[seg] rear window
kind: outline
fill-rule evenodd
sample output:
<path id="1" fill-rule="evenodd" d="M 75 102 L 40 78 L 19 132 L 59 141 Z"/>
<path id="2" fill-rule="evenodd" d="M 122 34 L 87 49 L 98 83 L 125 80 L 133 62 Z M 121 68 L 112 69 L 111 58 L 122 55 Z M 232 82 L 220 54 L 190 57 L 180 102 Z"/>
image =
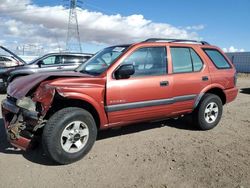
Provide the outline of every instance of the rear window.
<path id="1" fill-rule="evenodd" d="M 212 49 L 204 49 L 205 52 L 214 64 L 218 69 L 226 69 L 231 68 L 231 66 L 225 58 L 218 50 Z"/>

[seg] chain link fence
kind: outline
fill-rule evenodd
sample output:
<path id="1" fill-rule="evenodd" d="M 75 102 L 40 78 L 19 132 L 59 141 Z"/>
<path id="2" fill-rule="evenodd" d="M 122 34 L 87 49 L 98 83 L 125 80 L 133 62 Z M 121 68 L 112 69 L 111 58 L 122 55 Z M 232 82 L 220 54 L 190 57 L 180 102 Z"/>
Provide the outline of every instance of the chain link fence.
<path id="1" fill-rule="evenodd" d="M 226 53 L 226 54 L 231 61 L 232 61 L 235 66 L 238 73 L 250 73 L 250 52 L 237 52 L 235 53 Z"/>

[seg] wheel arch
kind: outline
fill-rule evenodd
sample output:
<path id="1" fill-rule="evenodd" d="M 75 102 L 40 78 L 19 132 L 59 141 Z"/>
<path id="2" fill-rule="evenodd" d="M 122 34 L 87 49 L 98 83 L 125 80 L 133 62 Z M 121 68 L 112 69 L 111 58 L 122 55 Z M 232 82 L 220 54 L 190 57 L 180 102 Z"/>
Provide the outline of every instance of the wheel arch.
<path id="1" fill-rule="evenodd" d="M 209 93 L 214 94 L 220 97 L 221 100 L 223 105 L 226 104 L 226 96 L 223 90 L 223 89 L 217 87 L 209 89 L 206 93 Z"/>
<path id="2" fill-rule="evenodd" d="M 67 97 L 61 95 L 57 93 L 56 93 L 54 97 L 54 99 L 51 105 L 51 107 L 46 114 L 45 119 L 49 119 L 54 113 L 64 108 L 69 107 L 78 107 L 86 110 L 91 113 L 96 123 L 98 129 L 102 127 L 102 125 L 108 120 L 102 116 L 103 112 L 100 112 L 100 109 L 91 101 L 86 98 L 83 98 L 79 97 L 79 98 L 67 96 Z"/>
<path id="3" fill-rule="evenodd" d="M 194 105 L 194 109 L 198 106 L 201 100 L 204 96 L 205 94 L 210 93 L 218 96 L 221 100 L 223 105 L 227 104 L 226 103 L 226 94 L 224 92 L 224 88 L 222 86 L 218 85 L 213 85 L 215 86 L 210 86 L 204 89 L 203 90 L 197 97 Z"/>

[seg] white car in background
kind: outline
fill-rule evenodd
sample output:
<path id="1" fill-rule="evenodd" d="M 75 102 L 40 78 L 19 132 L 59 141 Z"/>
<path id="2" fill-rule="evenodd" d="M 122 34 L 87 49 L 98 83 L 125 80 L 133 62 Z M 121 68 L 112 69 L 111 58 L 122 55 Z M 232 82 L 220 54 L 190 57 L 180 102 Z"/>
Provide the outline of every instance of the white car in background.
<path id="1" fill-rule="evenodd" d="M 1 55 L 0 56 L 0 68 L 5 68 L 18 66 L 23 64 L 23 63 L 11 56 Z"/>

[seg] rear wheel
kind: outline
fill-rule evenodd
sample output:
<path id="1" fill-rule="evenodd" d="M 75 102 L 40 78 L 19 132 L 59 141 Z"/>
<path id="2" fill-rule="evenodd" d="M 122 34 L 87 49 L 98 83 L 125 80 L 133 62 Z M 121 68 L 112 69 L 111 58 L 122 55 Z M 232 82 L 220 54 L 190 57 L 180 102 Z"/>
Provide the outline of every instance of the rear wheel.
<path id="1" fill-rule="evenodd" d="M 193 116 L 194 123 L 196 124 L 199 129 L 204 130 L 209 130 L 213 128 L 218 125 L 218 124 L 221 119 L 222 114 L 223 110 L 223 107 L 221 99 L 216 95 L 212 94 L 205 94 L 200 103 L 197 109 L 194 111 Z"/>
<path id="2" fill-rule="evenodd" d="M 48 156 L 52 158 L 56 162 L 60 164 L 67 164 L 72 163 L 81 159 L 89 152 L 93 145 L 96 139 L 97 134 L 97 130 L 95 122 L 91 114 L 87 111 L 80 108 L 70 107 L 61 110 L 55 113 L 48 121 L 44 129 L 42 139 L 44 149 Z"/>

